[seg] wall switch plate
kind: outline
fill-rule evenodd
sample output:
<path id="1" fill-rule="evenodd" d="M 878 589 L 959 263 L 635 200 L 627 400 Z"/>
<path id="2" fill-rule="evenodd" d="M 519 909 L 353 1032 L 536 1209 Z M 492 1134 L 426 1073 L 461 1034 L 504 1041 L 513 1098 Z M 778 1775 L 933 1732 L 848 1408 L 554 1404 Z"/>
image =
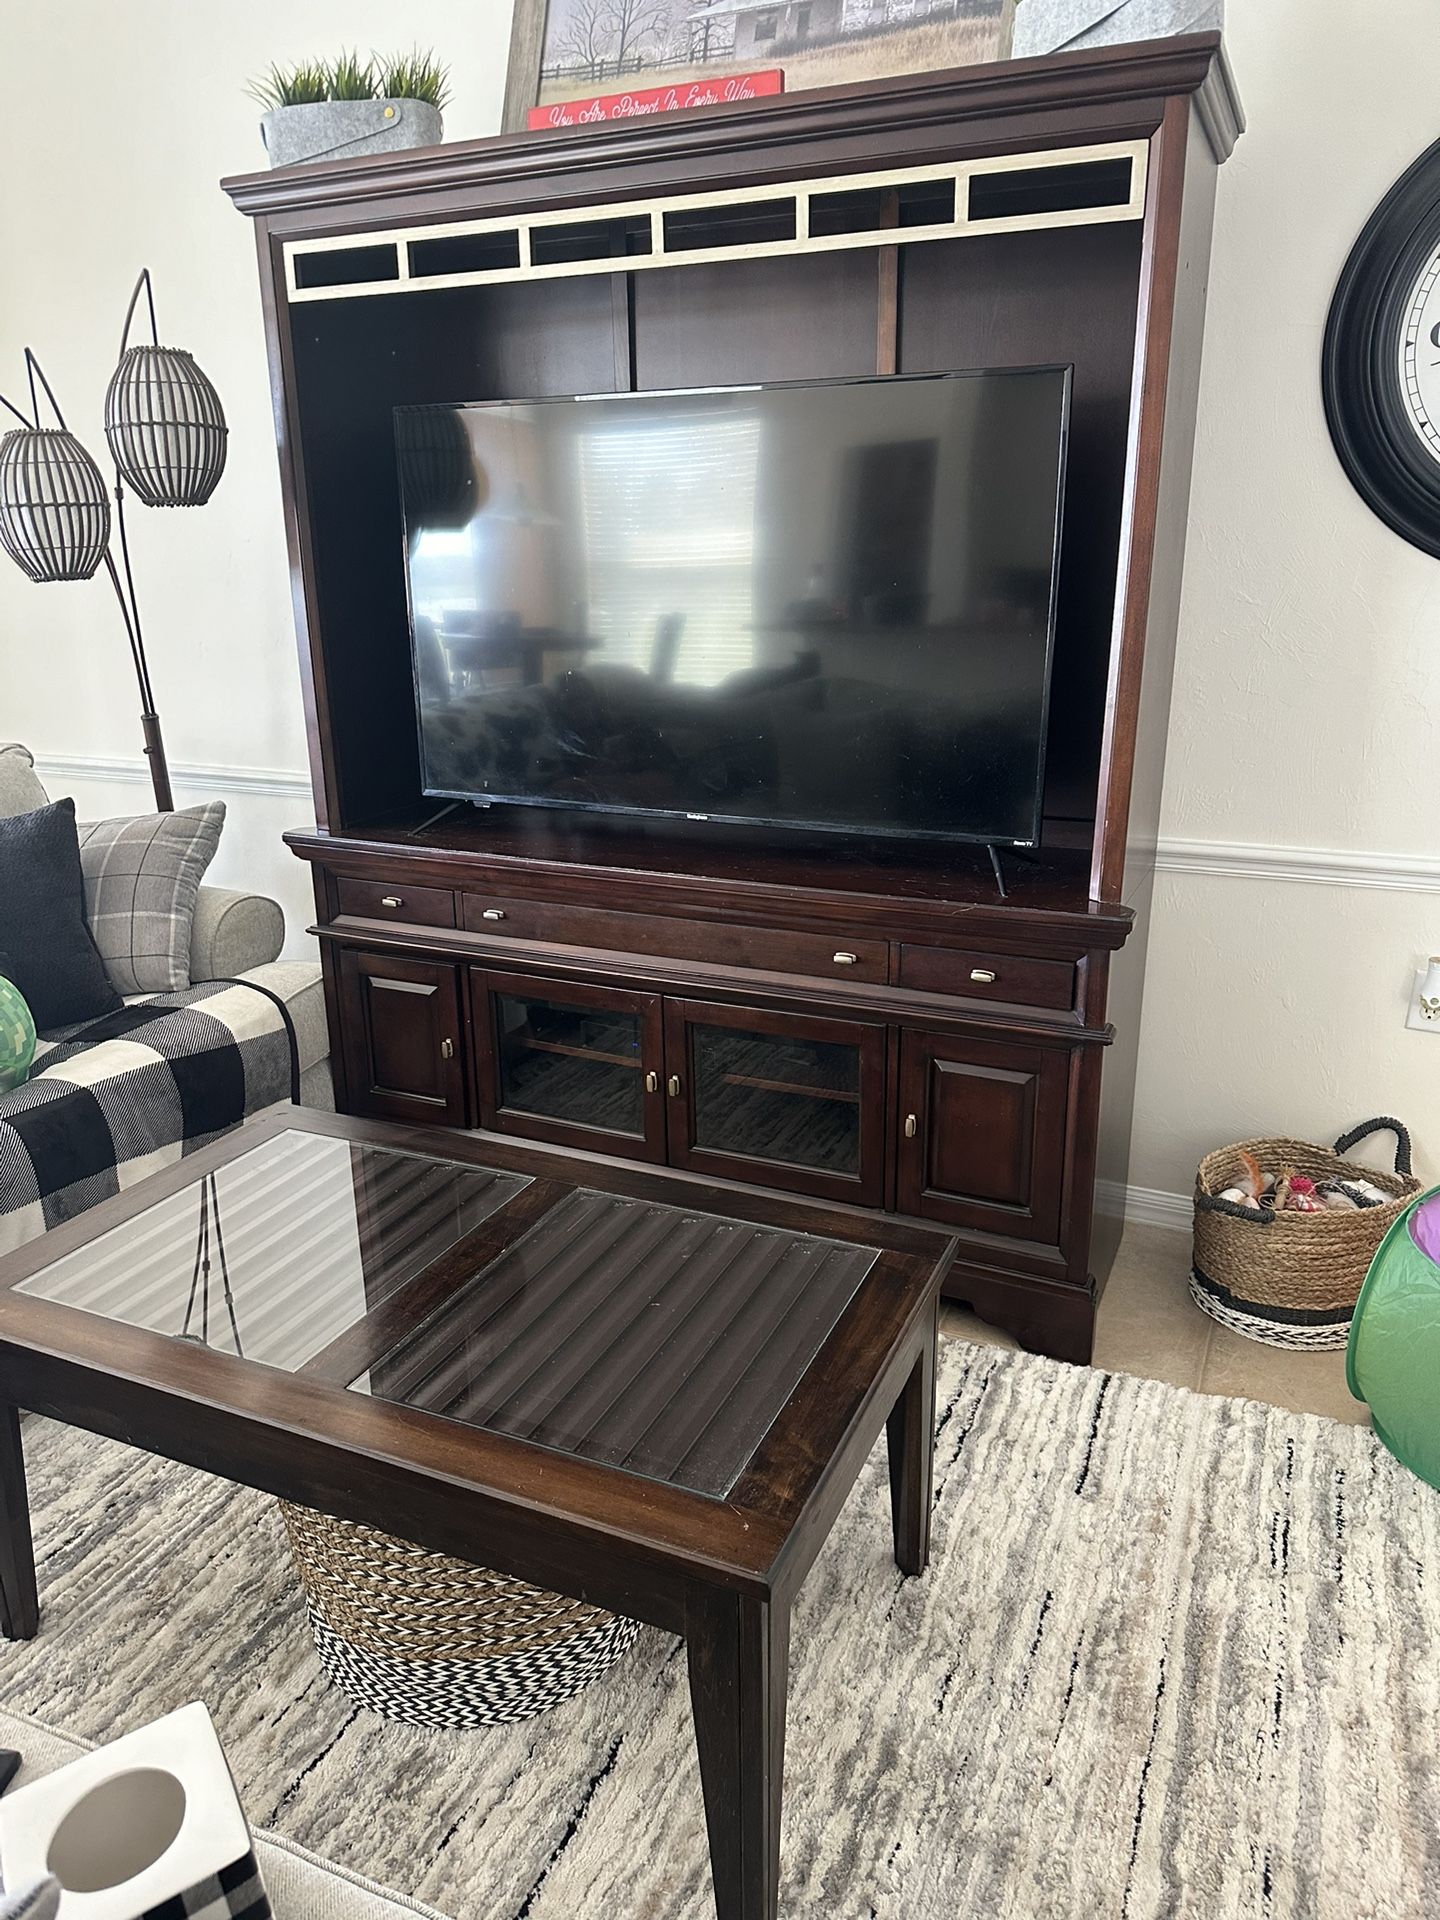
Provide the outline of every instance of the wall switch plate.
<path id="1" fill-rule="evenodd" d="M 1407 1017 L 1406 1026 L 1411 1030 L 1440 1034 L 1440 955 L 1433 955 L 1416 966 Z"/>

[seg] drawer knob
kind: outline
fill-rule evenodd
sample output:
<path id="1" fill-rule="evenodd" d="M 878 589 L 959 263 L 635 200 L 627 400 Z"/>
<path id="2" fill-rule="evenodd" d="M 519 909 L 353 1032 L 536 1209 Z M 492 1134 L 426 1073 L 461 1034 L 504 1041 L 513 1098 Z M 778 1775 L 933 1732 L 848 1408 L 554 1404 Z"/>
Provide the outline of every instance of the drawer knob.
<path id="1" fill-rule="evenodd" d="M 482 915 L 483 919 L 494 922 L 502 921 L 507 917 L 504 910 L 494 907 L 483 910 Z"/>
<path id="2" fill-rule="evenodd" d="M 858 964 L 859 957 L 855 952 L 839 951 L 833 955 L 834 964 L 841 966 L 852 966 Z"/>
<path id="3" fill-rule="evenodd" d="M 381 896 L 380 904 L 386 908 L 397 909 L 403 906 L 403 897 L 394 895 Z"/>
<path id="4" fill-rule="evenodd" d="M 975 983 L 982 984 L 994 984 L 997 979 L 997 974 L 993 969 L 979 968 L 973 968 L 970 973 L 970 980 Z"/>
<path id="5" fill-rule="evenodd" d="M 904 1123 L 904 1134 L 907 1139 L 912 1139 L 916 1136 L 918 1123 L 916 1114 L 912 1113 L 906 1116 Z"/>

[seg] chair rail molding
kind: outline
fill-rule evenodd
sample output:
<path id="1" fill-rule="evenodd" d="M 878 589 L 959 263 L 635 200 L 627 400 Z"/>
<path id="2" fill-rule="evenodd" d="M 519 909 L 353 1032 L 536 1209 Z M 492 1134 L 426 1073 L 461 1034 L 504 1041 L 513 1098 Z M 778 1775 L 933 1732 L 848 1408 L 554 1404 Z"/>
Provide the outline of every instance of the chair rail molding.
<path id="1" fill-rule="evenodd" d="M 1440 892 L 1440 860 L 1414 855 L 1351 849 L 1332 849 L 1161 837 L 1157 849 L 1156 868 L 1159 872 L 1423 893 Z"/>
<path id="2" fill-rule="evenodd" d="M 172 763 L 170 770 L 174 786 L 201 790 L 207 795 L 226 793 L 281 797 L 309 802 L 313 793 L 308 772 L 221 763 Z M 38 768 L 46 780 L 91 781 L 149 785 L 147 762 L 140 758 L 51 753 L 34 749 Z"/>
<path id="3" fill-rule="evenodd" d="M 1440 859 L 1384 852 L 1162 837 L 1156 853 L 1157 872 L 1423 893 L 1440 892 Z M 307 772 L 224 763 L 179 763 L 170 768 L 175 784 L 212 794 L 229 792 L 309 800 L 312 786 Z M 150 780 L 146 762 L 138 758 L 35 752 L 42 772 L 54 778 L 140 784 Z"/>

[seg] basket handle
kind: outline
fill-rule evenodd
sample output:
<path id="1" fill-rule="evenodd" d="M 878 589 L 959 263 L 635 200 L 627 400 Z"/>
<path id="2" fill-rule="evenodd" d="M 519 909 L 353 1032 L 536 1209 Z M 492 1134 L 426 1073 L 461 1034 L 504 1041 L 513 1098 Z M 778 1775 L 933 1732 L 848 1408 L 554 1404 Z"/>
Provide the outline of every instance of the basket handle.
<path id="1" fill-rule="evenodd" d="M 1396 1136 L 1395 1173 L 1408 1178 L 1412 1173 L 1412 1146 L 1410 1132 L 1398 1119 L 1388 1116 L 1380 1116 L 1360 1124 L 1340 1136 L 1334 1144 L 1334 1152 L 1343 1157 L 1357 1144 L 1375 1132 L 1388 1130 Z"/>
<path id="2" fill-rule="evenodd" d="M 1274 1212 L 1268 1209 L 1251 1208 L 1198 1191 L 1195 1196 L 1195 1205 L 1197 1209 L 1219 1213 L 1246 1223 L 1266 1227 L 1273 1226 L 1275 1217 Z"/>

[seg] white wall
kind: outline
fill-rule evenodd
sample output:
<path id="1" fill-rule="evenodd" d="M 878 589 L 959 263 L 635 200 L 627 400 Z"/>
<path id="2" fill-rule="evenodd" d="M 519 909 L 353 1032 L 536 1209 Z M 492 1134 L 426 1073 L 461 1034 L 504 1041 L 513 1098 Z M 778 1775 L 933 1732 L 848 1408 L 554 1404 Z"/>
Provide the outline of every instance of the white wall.
<path id="1" fill-rule="evenodd" d="M 1391 535 L 1351 491 L 1330 450 L 1320 409 L 1317 362 L 1328 295 L 1353 237 L 1392 179 L 1435 137 L 1433 0 L 1357 9 L 1352 0 L 1231 0 L 1230 44 L 1251 127 L 1221 177 L 1193 513 L 1132 1176 L 1143 1187 L 1182 1193 L 1203 1148 L 1254 1129 L 1326 1134 L 1375 1109 L 1400 1111 L 1416 1129 L 1427 1169 L 1440 1172 L 1440 1041 L 1402 1028 L 1411 959 L 1440 945 L 1440 567 Z M 182 799 L 216 789 L 216 768 L 270 770 L 268 782 L 225 790 L 233 812 L 215 876 L 276 891 L 298 929 L 310 907 L 305 873 L 278 845 L 282 827 L 307 823 L 304 745 L 251 234 L 215 182 L 263 159 L 243 83 L 270 60 L 419 38 L 454 66 L 450 137 L 481 135 L 498 126 L 508 31 L 508 0 L 423 0 L 402 15 L 372 0 L 196 6 L 193 0 L 71 0 L 69 5 L 7 10 L 6 70 L 62 81 L 12 88 L 0 126 L 0 388 L 14 392 L 23 344 L 37 344 L 74 423 L 94 445 L 125 299 L 140 263 L 156 271 L 163 338 L 194 350 L 224 394 L 233 432 L 229 473 L 203 513 L 136 515 L 136 544 L 156 685 Z M 8 566 L 0 570 L 0 738 L 25 737 L 87 814 L 146 806 L 144 779 L 96 779 L 94 764 L 136 766 L 135 702 L 113 607 L 102 584 L 34 589 Z M 1274 878 L 1275 847 L 1315 855 L 1399 857 L 1399 891 Z"/>
<path id="2" fill-rule="evenodd" d="M 1413 959 L 1440 948 L 1440 564 L 1395 537 L 1359 500 L 1336 461 L 1324 423 L 1318 370 L 1326 307 L 1345 256 L 1377 200 L 1437 134 L 1433 65 L 1438 33 L 1433 0 L 1397 0 L 1358 10 L 1351 0 L 1231 0 L 1227 36 L 1250 127 L 1220 178 L 1194 487 L 1162 831 L 1170 851 L 1156 893 L 1131 1181 L 1150 1188 L 1186 1192 L 1202 1150 L 1254 1131 L 1323 1137 L 1377 1111 L 1399 1113 L 1415 1130 L 1424 1172 L 1440 1176 L 1440 1039 L 1403 1028 Z M 1399 892 L 1273 876 L 1285 848 L 1397 856 Z M 1257 853 L 1218 854 L 1214 843 L 1241 843 Z M 1247 870 L 1226 876 L 1194 870 L 1225 863 Z"/>
<path id="3" fill-rule="evenodd" d="M 252 228 L 217 187 L 220 176 L 264 166 L 256 108 L 245 84 L 270 64 L 350 48 L 432 46 L 452 70 L 447 136 L 472 138 L 498 129 L 509 31 L 510 0 L 429 0 L 401 11 L 375 0 L 250 0 L 241 5 L 197 5 L 194 0 L 71 0 L 55 6 L 4 6 L 0 63 L 12 79 L 0 133 L 0 391 L 23 404 L 22 347 L 35 347 L 71 426 L 102 454 L 101 407 L 130 290 L 142 264 L 154 273 L 162 341 L 191 349 L 222 394 L 231 430 L 228 470 L 207 508 L 195 512 L 131 511 L 132 544 L 155 691 L 181 804 L 221 792 L 231 812 L 212 878 L 264 888 L 284 900 L 295 953 L 312 910 L 307 871 L 278 842 L 285 827 L 313 825 Z M 52 793 L 74 792 L 82 816 L 150 810 L 149 782 L 139 767 L 138 701 L 117 610 L 103 574 L 89 583 L 35 587 L 6 561 L 0 568 L 0 739 L 21 738 L 35 749 Z M 217 786 L 212 769 L 261 771 L 261 785 Z"/>

